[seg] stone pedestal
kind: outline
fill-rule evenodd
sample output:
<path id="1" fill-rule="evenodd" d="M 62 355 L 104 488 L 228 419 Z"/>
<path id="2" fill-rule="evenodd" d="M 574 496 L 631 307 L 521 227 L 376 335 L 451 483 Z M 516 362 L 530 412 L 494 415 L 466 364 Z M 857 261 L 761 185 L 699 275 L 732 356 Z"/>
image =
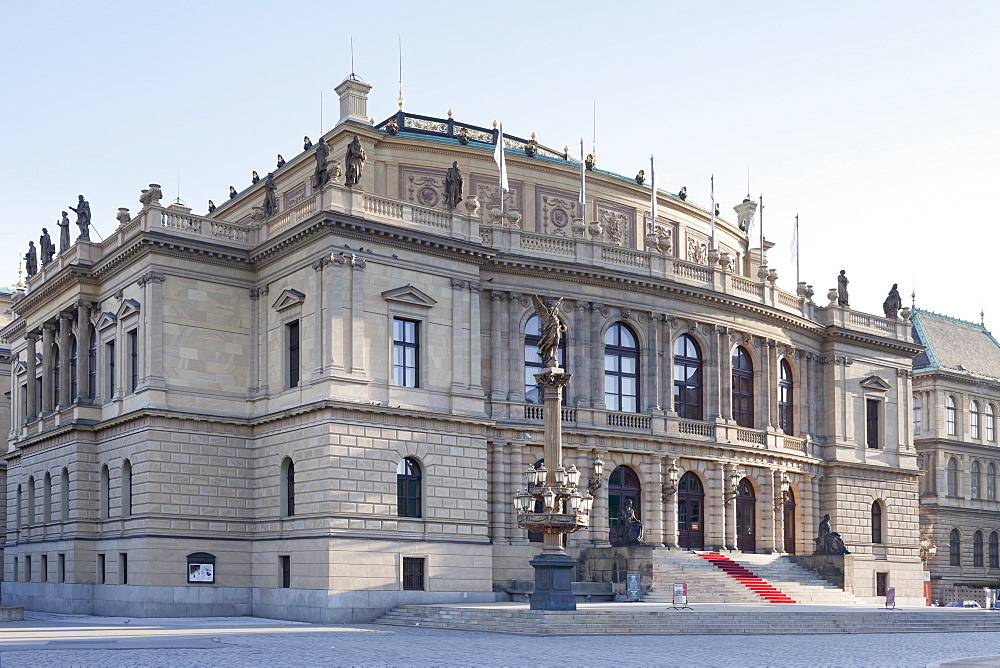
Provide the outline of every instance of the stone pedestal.
<path id="1" fill-rule="evenodd" d="M 577 564 L 576 560 L 568 556 L 565 552 L 544 551 L 529 562 L 534 569 L 535 581 L 534 590 L 530 596 L 530 610 L 552 610 L 569 611 L 576 610 L 576 599 L 572 589 L 572 577 L 573 569 Z"/>

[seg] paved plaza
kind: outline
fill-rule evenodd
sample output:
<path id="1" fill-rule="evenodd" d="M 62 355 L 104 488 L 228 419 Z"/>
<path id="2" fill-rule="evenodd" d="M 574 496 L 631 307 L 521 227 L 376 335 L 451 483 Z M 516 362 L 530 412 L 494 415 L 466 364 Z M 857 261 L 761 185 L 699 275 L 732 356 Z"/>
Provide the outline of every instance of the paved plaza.
<path id="1" fill-rule="evenodd" d="M 967 633 L 764 636 L 657 636 L 529 637 L 485 633 L 361 625 L 328 626 L 249 618 L 130 619 L 28 613 L 25 621 L 0 625 L 0 664 L 5 668 L 20 666 L 537 666 L 894 666 L 1000 666 L 1000 635 L 993 633 Z"/>

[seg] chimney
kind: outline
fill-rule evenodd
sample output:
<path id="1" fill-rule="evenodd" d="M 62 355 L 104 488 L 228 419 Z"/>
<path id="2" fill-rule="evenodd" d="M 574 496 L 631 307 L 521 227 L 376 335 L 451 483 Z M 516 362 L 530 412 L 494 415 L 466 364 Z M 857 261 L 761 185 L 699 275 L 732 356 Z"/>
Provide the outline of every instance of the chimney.
<path id="1" fill-rule="evenodd" d="M 367 105 L 368 95 L 372 86 L 362 81 L 353 73 L 334 89 L 339 96 L 340 102 L 340 116 L 337 125 L 350 121 L 368 125 Z"/>

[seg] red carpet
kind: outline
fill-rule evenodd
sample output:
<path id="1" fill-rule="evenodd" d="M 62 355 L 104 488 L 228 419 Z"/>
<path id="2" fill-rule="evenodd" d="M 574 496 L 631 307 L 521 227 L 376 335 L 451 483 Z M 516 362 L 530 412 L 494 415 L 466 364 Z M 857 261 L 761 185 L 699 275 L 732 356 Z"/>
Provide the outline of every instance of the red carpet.
<path id="1" fill-rule="evenodd" d="M 722 554 L 716 552 L 700 553 L 700 556 L 709 561 L 732 577 L 769 602 L 776 603 L 795 603 L 795 601 L 762 579 L 757 577 L 750 571 Z"/>

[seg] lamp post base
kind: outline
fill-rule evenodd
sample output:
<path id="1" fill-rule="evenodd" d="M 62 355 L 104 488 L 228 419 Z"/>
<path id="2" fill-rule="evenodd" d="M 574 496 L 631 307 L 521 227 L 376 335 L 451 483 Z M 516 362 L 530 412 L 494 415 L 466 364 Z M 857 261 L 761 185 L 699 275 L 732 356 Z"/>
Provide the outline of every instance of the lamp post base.
<path id="1" fill-rule="evenodd" d="M 578 563 L 562 551 L 549 553 L 543 552 L 531 560 L 530 564 L 534 568 L 535 580 L 534 590 L 530 597 L 530 610 L 547 610 L 570 611 L 576 610 L 576 599 L 572 589 L 572 570 Z"/>

